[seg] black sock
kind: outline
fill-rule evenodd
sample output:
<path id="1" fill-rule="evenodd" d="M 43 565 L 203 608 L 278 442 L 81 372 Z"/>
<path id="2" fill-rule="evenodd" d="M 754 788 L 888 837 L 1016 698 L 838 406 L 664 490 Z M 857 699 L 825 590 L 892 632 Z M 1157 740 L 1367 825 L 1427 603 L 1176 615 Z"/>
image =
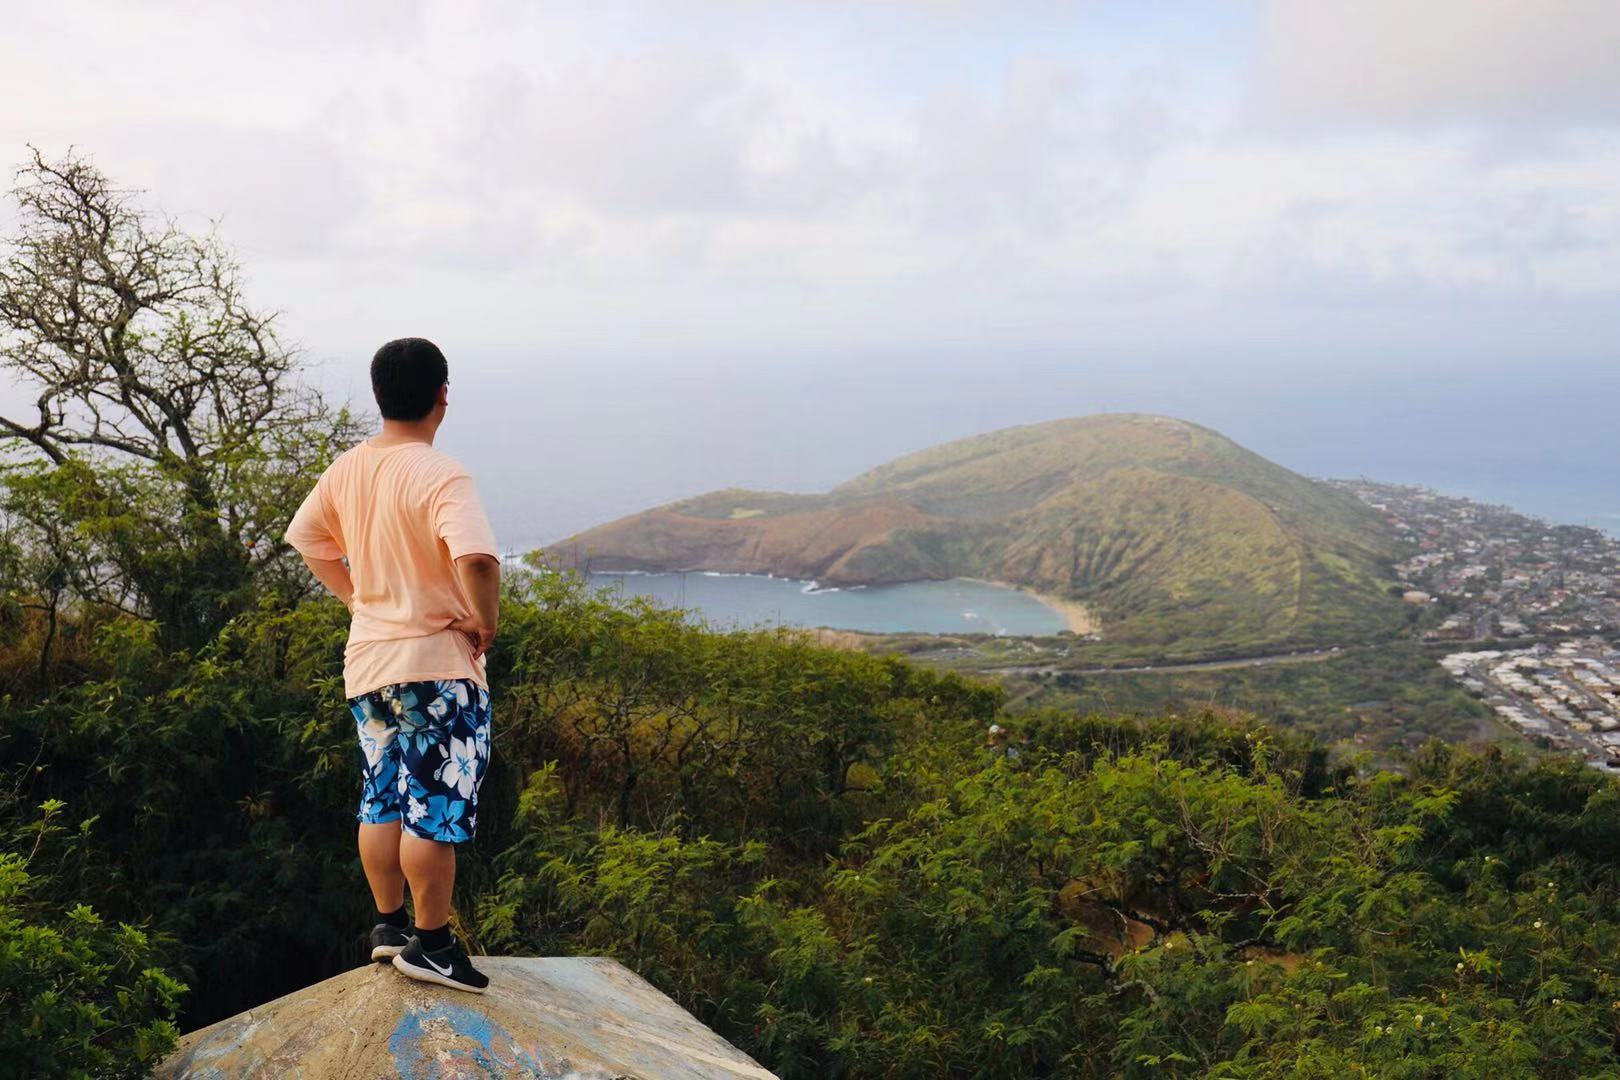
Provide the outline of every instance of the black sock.
<path id="1" fill-rule="evenodd" d="M 388 925 L 395 928 L 403 930 L 410 924 L 406 913 L 403 901 L 399 908 L 392 912 L 376 911 L 376 918 L 378 923 Z"/>
<path id="2" fill-rule="evenodd" d="M 430 930 L 416 926 L 413 932 L 419 941 L 423 950 L 429 952 L 435 952 L 448 947 L 453 943 L 454 939 L 447 923 L 437 928 Z"/>

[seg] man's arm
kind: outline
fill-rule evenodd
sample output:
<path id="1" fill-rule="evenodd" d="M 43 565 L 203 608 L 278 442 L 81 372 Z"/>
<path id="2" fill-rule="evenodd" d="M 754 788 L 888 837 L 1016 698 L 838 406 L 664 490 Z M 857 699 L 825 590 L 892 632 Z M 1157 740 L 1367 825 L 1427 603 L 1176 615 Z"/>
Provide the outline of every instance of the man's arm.
<path id="1" fill-rule="evenodd" d="M 324 474 L 306 496 L 288 526 L 284 539 L 298 552 L 313 575 L 325 588 L 336 596 L 352 611 L 354 587 L 349 570 L 343 559 L 344 551 L 332 528 L 323 492 L 325 481 Z"/>
<path id="2" fill-rule="evenodd" d="M 473 616 L 451 623 L 451 628 L 463 631 L 472 640 L 474 660 L 486 653 L 495 636 L 498 621 L 500 561 L 492 555 L 481 553 L 470 553 L 455 559 L 454 566 L 461 585 L 473 609 Z"/>
<path id="3" fill-rule="evenodd" d="M 352 611 L 354 587 L 347 564 L 341 558 L 331 559 L 316 559 L 306 555 L 302 557 L 306 565 L 321 584 L 337 597 Z"/>

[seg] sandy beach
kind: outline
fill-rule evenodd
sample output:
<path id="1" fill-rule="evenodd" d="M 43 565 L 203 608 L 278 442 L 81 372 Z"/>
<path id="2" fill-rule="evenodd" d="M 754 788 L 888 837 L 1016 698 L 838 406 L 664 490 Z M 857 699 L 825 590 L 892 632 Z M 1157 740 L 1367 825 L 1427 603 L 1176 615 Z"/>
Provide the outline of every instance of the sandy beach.
<path id="1" fill-rule="evenodd" d="M 1059 597 L 1014 583 L 981 579 L 965 579 L 1021 592 L 1032 597 L 1059 613 L 1065 621 L 1067 629 L 1078 635 L 1096 635 L 1100 637 L 1102 632 L 1100 620 L 1095 617 L 1083 603 Z"/>

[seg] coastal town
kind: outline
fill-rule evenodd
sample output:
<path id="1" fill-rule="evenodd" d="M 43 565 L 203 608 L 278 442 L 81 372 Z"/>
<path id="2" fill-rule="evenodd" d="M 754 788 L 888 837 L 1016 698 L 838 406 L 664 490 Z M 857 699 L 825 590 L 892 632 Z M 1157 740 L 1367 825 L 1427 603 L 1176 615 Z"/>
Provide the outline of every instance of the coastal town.
<path id="1" fill-rule="evenodd" d="M 1419 640 L 1438 645 L 1455 642 L 1457 649 L 1439 662 L 1462 686 L 1485 701 L 1503 721 L 1540 746 L 1580 753 L 1594 768 L 1620 773 L 1620 606 L 1620 541 L 1596 529 L 1547 523 L 1503 507 L 1443 495 L 1421 488 L 1360 481 L 1337 481 L 1382 514 L 1414 553 L 1395 567 Z"/>

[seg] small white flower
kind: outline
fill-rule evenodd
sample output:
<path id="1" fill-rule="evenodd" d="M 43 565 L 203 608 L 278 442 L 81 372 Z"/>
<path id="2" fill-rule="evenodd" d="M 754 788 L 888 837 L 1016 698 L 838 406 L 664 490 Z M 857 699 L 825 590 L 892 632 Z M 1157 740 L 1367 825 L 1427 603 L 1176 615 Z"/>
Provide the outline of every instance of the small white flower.
<path id="1" fill-rule="evenodd" d="M 1465 966 L 1463 962 L 1459 961 L 1455 967 L 1457 972 L 1459 973 L 1463 972 Z"/>
<path id="2" fill-rule="evenodd" d="M 426 807 L 414 797 L 408 798 L 407 817 L 410 823 L 418 823 L 426 814 Z"/>
<path id="3" fill-rule="evenodd" d="M 1544 926 L 1542 920 L 1537 919 L 1533 924 L 1533 928 L 1540 929 Z"/>

